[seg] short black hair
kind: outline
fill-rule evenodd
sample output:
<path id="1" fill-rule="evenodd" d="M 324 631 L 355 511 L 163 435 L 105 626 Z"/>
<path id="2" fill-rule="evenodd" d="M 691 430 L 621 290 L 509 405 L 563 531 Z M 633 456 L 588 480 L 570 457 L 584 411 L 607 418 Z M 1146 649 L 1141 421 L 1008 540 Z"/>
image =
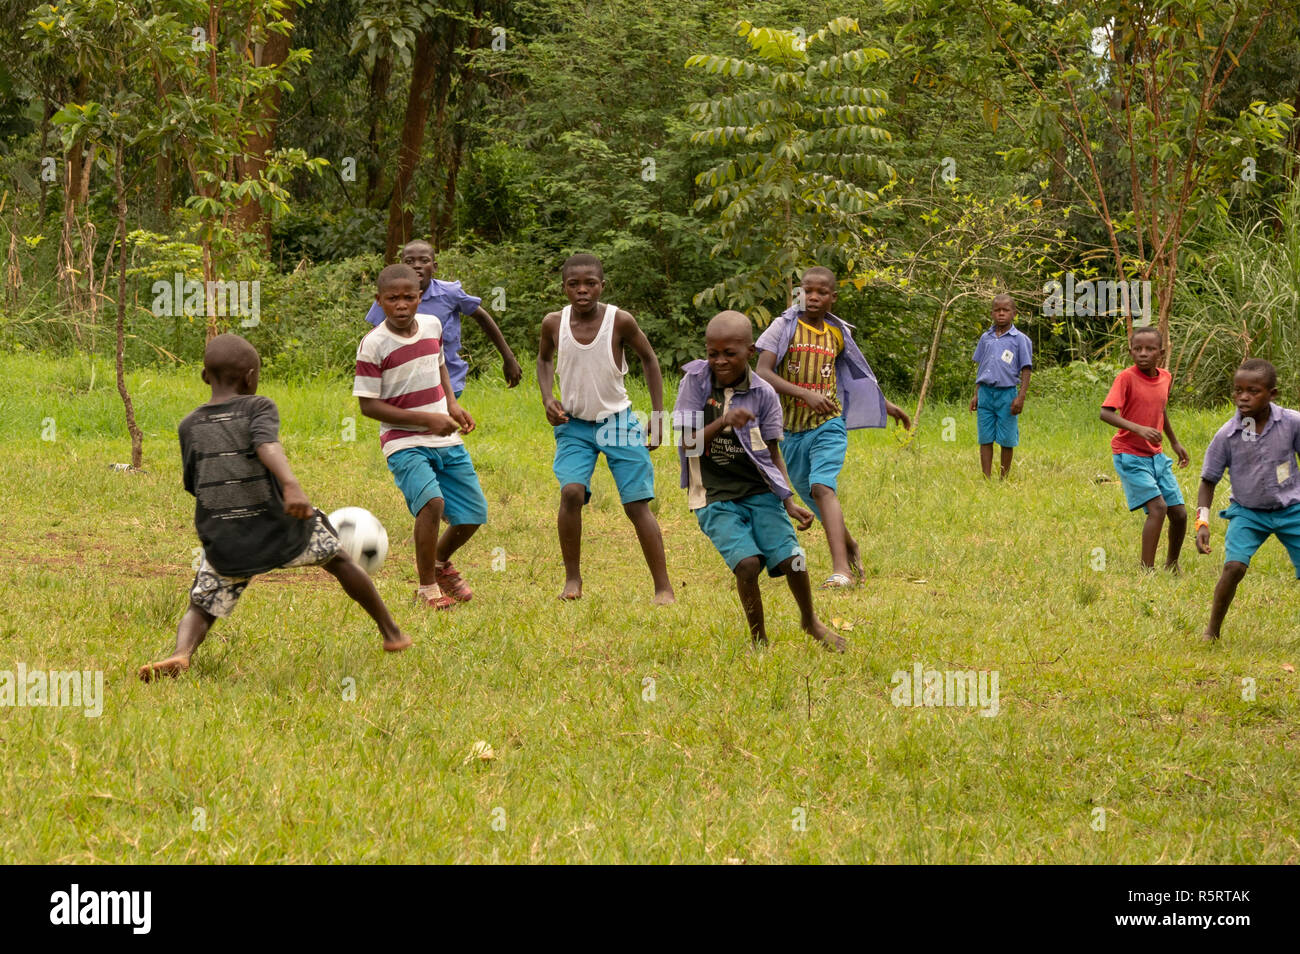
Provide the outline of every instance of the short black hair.
<path id="1" fill-rule="evenodd" d="M 1131 346 L 1135 342 L 1138 336 L 1144 334 L 1155 334 L 1159 339 L 1162 348 L 1164 345 L 1164 337 L 1158 327 L 1154 326 L 1141 326 L 1133 328 L 1129 341 Z"/>
<path id="2" fill-rule="evenodd" d="M 801 281 L 811 278 L 824 280 L 829 282 L 831 288 L 836 289 L 838 285 L 838 279 L 834 272 L 829 268 L 822 266 L 812 266 L 804 271 L 802 276 Z"/>
<path id="3" fill-rule="evenodd" d="M 406 280 L 419 286 L 419 277 L 415 270 L 407 265 L 399 263 L 387 266 L 379 272 L 377 279 L 377 293 L 381 293 L 388 287 L 396 282 Z"/>
<path id="4" fill-rule="evenodd" d="M 577 253 L 566 259 L 561 268 L 562 280 L 572 268 L 594 267 L 602 280 L 604 279 L 603 266 L 599 258 L 591 253 Z"/>
<path id="5" fill-rule="evenodd" d="M 237 383 L 248 371 L 260 366 L 260 357 L 254 346 L 244 338 L 235 334 L 227 333 L 215 336 L 207 343 L 204 354 L 204 367 L 212 382 L 228 386 Z"/>
<path id="6" fill-rule="evenodd" d="M 1271 389 L 1275 389 L 1277 385 L 1277 374 L 1275 366 L 1267 360 L 1258 358 L 1245 359 L 1238 368 L 1238 372 L 1245 372 L 1263 375 L 1266 385 Z"/>
<path id="7" fill-rule="evenodd" d="M 1009 293 L 1004 291 L 994 295 L 991 302 L 994 306 L 1000 301 L 1005 300 L 1011 304 L 1013 311 L 1015 310 L 1016 306 L 1014 297 Z"/>

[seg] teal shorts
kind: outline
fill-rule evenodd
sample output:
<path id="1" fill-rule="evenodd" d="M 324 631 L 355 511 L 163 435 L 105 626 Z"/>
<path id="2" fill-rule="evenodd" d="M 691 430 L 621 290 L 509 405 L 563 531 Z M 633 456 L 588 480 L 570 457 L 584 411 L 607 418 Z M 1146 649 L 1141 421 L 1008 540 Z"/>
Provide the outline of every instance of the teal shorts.
<path id="1" fill-rule="evenodd" d="M 395 452 L 387 458 L 387 464 L 413 515 L 417 515 L 430 500 L 441 497 L 444 501 L 443 520 L 452 525 L 483 524 L 487 523 L 487 503 L 468 452 L 463 444 L 444 447 L 415 447 Z"/>
<path id="2" fill-rule="evenodd" d="M 1126 496 L 1127 504 L 1131 512 L 1141 507 L 1146 513 L 1146 504 L 1157 497 L 1162 497 L 1168 507 L 1184 505 L 1184 499 L 1172 469 L 1172 460 L 1163 453 L 1147 456 L 1113 453 L 1113 462 Z"/>
<path id="3" fill-rule="evenodd" d="M 784 575 L 779 566 L 792 556 L 804 553 L 798 543 L 794 528 L 780 500 L 771 492 L 760 492 L 737 500 L 717 501 L 695 511 L 700 528 L 709 538 L 733 572 L 742 560 L 755 555 L 767 568 L 770 576 Z"/>
<path id="4" fill-rule="evenodd" d="M 808 505 L 818 520 L 822 521 L 822 515 L 813 499 L 812 488 L 813 484 L 821 484 L 836 492 L 838 476 L 845 462 L 848 444 L 846 425 L 842 416 L 837 416 L 810 430 L 786 433 L 780 445 L 793 488 Z"/>
<path id="5" fill-rule="evenodd" d="M 978 439 L 980 444 L 997 444 L 1002 447 L 1018 447 L 1018 415 L 1011 414 L 1011 405 L 1018 391 L 1018 387 L 1000 387 L 984 384 L 978 384 L 977 415 Z"/>
<path id="6" fill-rule="evenodd" d="M 1300 580 L 1300 503 L 1274 511 L 1253 510 L 1234 501 L 1218 515 L 1230 521 L 1225 536 L 1225 562 L 1239 562 L 1248 566 L 1255 553 L 1270 535 L 1275 535 L 1286 549 L 1296 572 L 1296 578 Z"/>
<path id="7" fill-rule="evenodd" d="M 643 430 L 636 416 L 629 408 L 598 422 L 573 418 L 553 428 L 556 442 L 553 472 L 560 484 L 581 484 L 585 490 L 584 502 L 589 501 L 591 494 L 591 479 L 600 454 L 604 453 L 623 504 L 654 499 L 654 471 Z"/>

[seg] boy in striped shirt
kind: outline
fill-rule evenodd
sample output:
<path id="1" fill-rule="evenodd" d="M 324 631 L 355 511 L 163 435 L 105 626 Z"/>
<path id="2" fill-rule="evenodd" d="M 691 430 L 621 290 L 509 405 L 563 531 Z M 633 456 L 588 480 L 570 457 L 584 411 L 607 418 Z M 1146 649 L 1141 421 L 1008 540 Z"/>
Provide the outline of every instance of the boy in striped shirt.
<path id="1" fill-rule="evenodd" d="M 415 519 L 416 560 L 419 579 L 416 600 L 436 609 L 448 609 L 471 598 L 472 591 L 451 563 L 451 557 L 487 521 L 487 502 L 461 436 L 474 430 L 475 422 L 454 398 L 442 346 L 442 325 L 436 316 L 416 313 L 420 298 L 419 276 L 410 266 L 398 264 L 385 267 L 378 276 L 376 298 L 386 320 L 365 336 L 358 349 L 353 394 L 359 398 L 361 413 L 381 422 L 380 439 L 388 466 Z M 438 527 L 444 519 L 449 526 L 439 537 Z"/>
<path id="2" fill-rule="evenodd" d="M 803 307 L 796 305 L 775 319 L 754 345 L 759 351 L 757 373 L 780 395 L 786 435 L 780 445 L 793 487 L 823 524 L 832 558 L 832 573 L 822 588 L 849 587 L 864 575 L 860 547 L 849 533 L 837 494 L 837 479 L 847 454 L 847 429 L 885 426 L 887 415 L 910 429 L 910 420 L 903 410 L 885 399 L 871 370 L 852 336 L 851 327 L 830 312 L 837 298 L 837 279 L 829 269 L 818 266 L 805 271 L 801 284 Z"/>

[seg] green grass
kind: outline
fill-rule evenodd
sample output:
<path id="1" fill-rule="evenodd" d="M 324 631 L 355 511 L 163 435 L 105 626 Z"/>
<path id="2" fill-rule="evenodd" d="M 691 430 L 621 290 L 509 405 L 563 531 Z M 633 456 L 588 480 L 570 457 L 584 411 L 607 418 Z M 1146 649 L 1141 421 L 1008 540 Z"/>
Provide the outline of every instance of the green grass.
<path id="1" fill-rule="evenodd" d="M 255 581 L 230 620 L 218 623 L 184 679 L 142 686 L 134 669 L 169 650 L 192 571 L 192 499 L 182 491 L 174 425 L 207 395 L 196 373 L 139 372 L 130 378 L 145 438 L 146 473 L 112 471 L 129 453 L 110 370 L 77 361 L 0 355 L 5 522 L 0 669 L 103 669 L 106 695 L 98 720 L 71 708 L 0 708 L 0 862 L 613 862 L 1295 862 L 1300 859 L 1297 675 L 1282 666 L 1300 662 L 1293 571 L 1276 540 L 1258 554 L 1215 648 L 1197 643 L 1221 560 L 1223 522 L 1215 521 L 1214 557 L 1185 552 L 1182 578 L 1135 572 L 1140 517 L 1127 513 L 1112 473 L 1097 400 L 1029 400 L 1012 480 L 986 484 L 979 475 L 972 416 L 962 406 L 929 406 L 919 438 L 903 447 L 891 432 L 854 432 L 841 487 L 852 530 L 864 544 L 869 580 L 855 591 L 814 594 L 823 618 L 852 626 L 847 656 L 825 654 L 799 632 L 793 602 L 781 580 L 763 582 L 771 649 L 751 653 L 730 574 L 687 510 L 671 448 L 656 452 L 660 516 L 679 605 L 653 609 L 650 580 L 603 463 L 584 525 L 586 599 L 561 606 L 551 437 L 533 387 L 474 380 L 464 402 L 481 424 L 469 441 L 493 517 L 457 561 L 477 592 L 471 605 L 439 616 L 413 608 L 411 521 L 380 457 L 376 424 L 361 418 L 344 382 L 262 387 L 281 407 L 284 446 L 307 492 L 322 509 L 360 504 L 381 517 L 393 544 L 377 585 L 417 646 L 386 657 L 371 623 L 320 570 L 279 571 Z M 1000 714 L 984 719 L 974 709 L 893 707 L 891 674 L 920 662 L 930 669 L 988 669 L 1000 673 Z M 1203 450 L 1226 411 L 1172 412 L 1195 463 L 1178 477 L 1191 499 Z M 830 572 L 822 533 L 805 535 L 815 581 Z M 465 760 L 479 739 L 495 748 L 495 760 Z M 941 440 L 942 418 L 956 419 L 956 441 Z M 356 441 L 343 441 L 344 417 L 356 418 Z M 55 419 L 56 440 L 41 440 L 44 419 Z M 1242 700 L 1244 677 L 1256 682 L 1255 701 Z M 1105 831 L 1093 830 L 1094 807 L 1105 808 Z M 1094 548 L 1105 549 L 1105 571 L 1093 571 Z"/>

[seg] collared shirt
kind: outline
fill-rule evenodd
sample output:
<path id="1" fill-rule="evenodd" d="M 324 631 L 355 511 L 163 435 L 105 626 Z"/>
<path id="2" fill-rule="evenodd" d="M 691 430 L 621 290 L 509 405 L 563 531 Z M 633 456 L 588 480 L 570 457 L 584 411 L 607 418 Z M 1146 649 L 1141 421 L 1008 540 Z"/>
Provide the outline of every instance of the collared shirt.
<path id="1" fill-rule="evenodd" d="M 417 313 L 435 315 L 442 323 L 442 346 L 454 394 L 459 394 L 464 388 L 469 365 L 460 357 L 461 337 L 461 317 L 473 315 L 481 304 L 481 298 L 470 295 L 463 290 L 460 281 L 443 281 L 433 278 L 417 306 Z M 377 326 L 385 320 L 385 315 L 376 301 L 367 312 L 366 319 L 372 326 Z"/>
<path id="2" fill-rule="evenodd" d="M 1300 479 L 1297 475 L 1297 455 L 1300 451 L 1300 412 L 1271 403 L 1269 417 L 1262 429 L 1256 433 L 1254 418 L 1245 418 L 1239 411 L 1217 432 L 1206 451 L 1201 478 L 1216 484 L 1227 469 L 1230 473 L 1232 499 L 1242 506 L 1259 510 L 1277 510 L 1300 502 Z"/>
<path id="3" fill-rule="evenodd" d="M 729 407 L 748 409 L 755 417 L 744 434 L 737 434 L 738 442 L 774 494 L 783 500 L 791 496 L 791 491 L 765 443 L 770 440 L 781 440 L 784 435 L 779 397 L 771 386 L 747 368 L 745 380 L 740 388 L 730 388 Z M 684 365 L 673 414 L 674 429 L 693 433 L 696 439 L 688 444 L 689 434 L 677 441 L 681 468 L 681 486 L 688 489 L 688 503 L 692 510 L 705 506 L 707 502 L 699 460 L 702 449 L 698 442 L 698 434 L 704 428 L 705 407 L 715 387 L 712 371 L 706 360 L 698 359 Z"/>
<path id="4" fill-rule="evenodd" d="M 978 364 L 976 384 L 985 384 L 996 387 L 1013 387 L 1019 384 L 1020 372 L 1025 367 L 1032 367 L 1032 344 L 1029 337 L 1012 325 L 1004 334 L 998 336 L 995 326 L 991 326 L 978 340 L 972 360 Z"/>
<path id="5" fill-rule="evenodd" d="M 885 398 L 869 365 L 852 337 L 852 326 L 830 313 L 823 319 L 838 329 L 843 337 L 844 346 L 835 362 L 837 396 L 847 428 L 885 427 L 887 419 Z M 754 344 L 757 349 L 773 352 L 778 366 L 789 350 L 802 310 L 792 306 L 775 319 Z"/>

